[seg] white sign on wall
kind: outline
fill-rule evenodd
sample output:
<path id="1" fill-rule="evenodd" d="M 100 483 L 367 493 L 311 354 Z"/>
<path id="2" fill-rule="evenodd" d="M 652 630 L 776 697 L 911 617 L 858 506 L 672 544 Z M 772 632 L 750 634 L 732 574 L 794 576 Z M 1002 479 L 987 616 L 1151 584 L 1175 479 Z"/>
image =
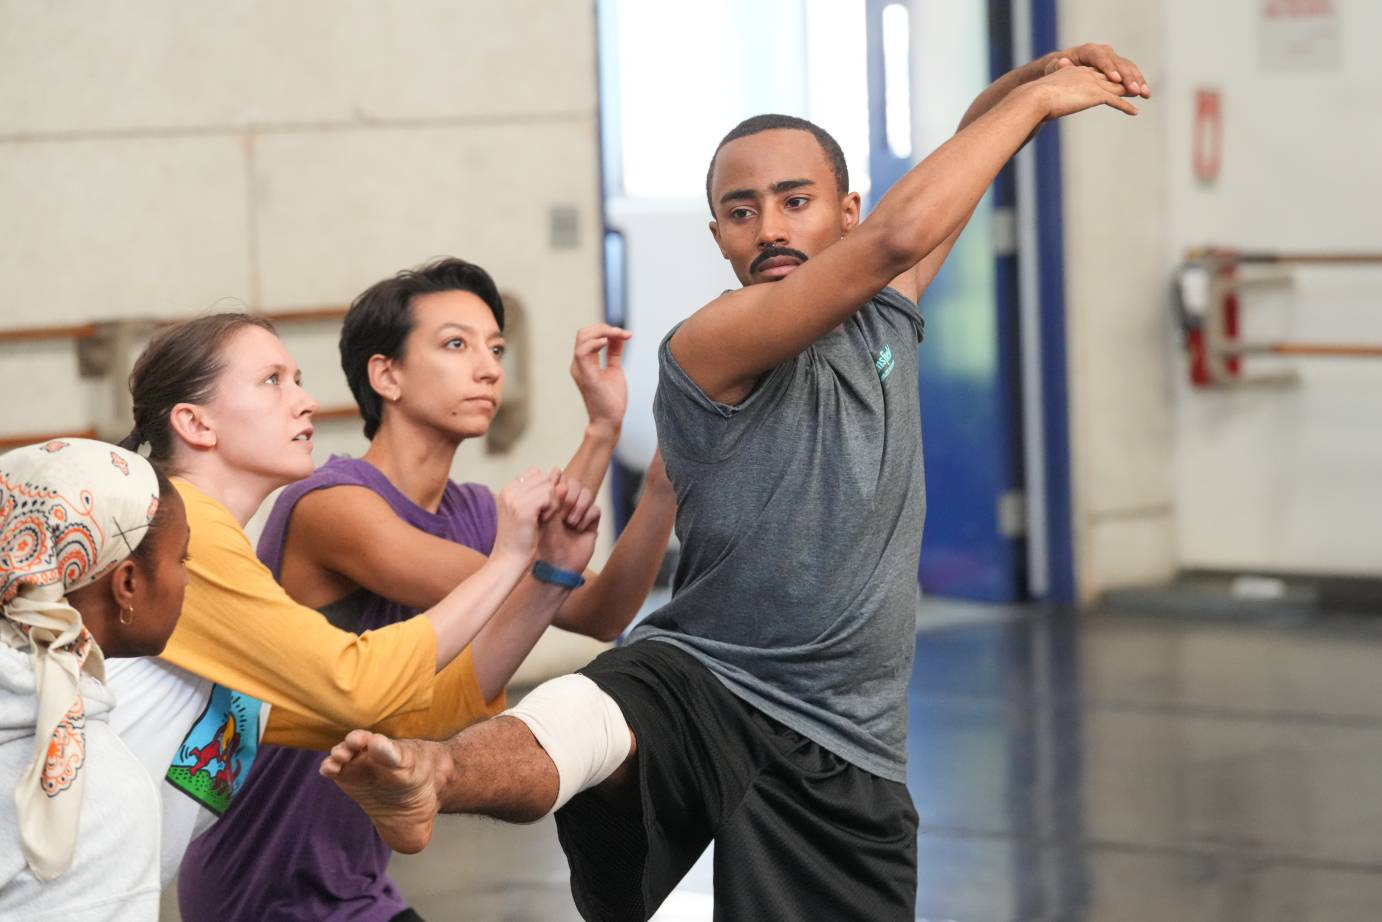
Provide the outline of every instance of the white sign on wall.
<path id="1" fill-rule="evenodd" d="M 1340 58 L 1340 32 L 1337 0 L 1260 0 L 1261 19 L 1260 26 L 1261 59 L 1264 68 L 1271 70 L 1326 70 L 1338 68 Z"/>

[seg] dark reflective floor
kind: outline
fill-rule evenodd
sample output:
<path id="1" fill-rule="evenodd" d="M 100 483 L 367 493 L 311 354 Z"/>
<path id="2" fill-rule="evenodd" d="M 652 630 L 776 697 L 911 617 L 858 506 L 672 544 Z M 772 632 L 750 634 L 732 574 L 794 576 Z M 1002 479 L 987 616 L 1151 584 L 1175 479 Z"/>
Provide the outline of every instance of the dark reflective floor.
<path id="1" fill-rule="evenodd" d="M 918 916 L 933 920 L 1357 920 L 1382 918 L 1382 625 L 1366 619 L 1270 626 L 1108 614 L 1080 620 L 1055 616 L 921 634 L 911 696 L 911 787 L 922 822 Z"/>
<path id="2" fill-rule="evenodd" d="M 910 785 L 921 819 L 918 918 L 962 922 L 1025 920 L 1327 922 L 1382 919 L 1382 618 L 1289 624 L 1249 624 L 1108 613 L 1077 619 L 1069 614 L 1001 613 L 957 618 L 922 631 L 910 697 L 911 741 Z M 424 855 L 395 862 L 396 877 L 426 919 L 519 922 L 576 919 L 567 891 L 565 864 L 549 823 L 524 828 L 452 819 Z M 709 919 L 709 877 L 702 863 L 658 918 L 669 921 Z"/>

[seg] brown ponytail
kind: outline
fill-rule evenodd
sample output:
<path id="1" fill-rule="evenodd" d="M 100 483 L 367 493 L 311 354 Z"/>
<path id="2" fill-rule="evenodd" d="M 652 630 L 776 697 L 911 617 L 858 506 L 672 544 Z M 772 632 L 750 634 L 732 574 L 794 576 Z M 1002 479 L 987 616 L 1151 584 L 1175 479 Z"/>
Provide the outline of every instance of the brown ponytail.
<path id="1" fill-rule="evenodd" d="M 117 443 L 119 447 L 126 449 L 130 451 L 137 452 L 140 445 L 145 441 L 140 428 L 137 423 L 131 430 L 129 434 Z"/>

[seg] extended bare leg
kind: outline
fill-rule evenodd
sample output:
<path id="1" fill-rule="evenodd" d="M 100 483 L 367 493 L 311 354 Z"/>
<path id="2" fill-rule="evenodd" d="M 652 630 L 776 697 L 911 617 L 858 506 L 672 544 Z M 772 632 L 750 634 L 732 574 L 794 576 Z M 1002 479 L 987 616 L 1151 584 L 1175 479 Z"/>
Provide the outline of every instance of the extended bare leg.
<path id="1" fill-rule="evenodd" d="M 364 730 L 353 731 L 322 761 L 321 774 L 336 781 L 370 816 L 382 838 L 396 851 L 418 852 L 430 842 L 433 823 L 438 812 L 480 814 L 511 822 L 535 822 L 576 792 L 595 784 L 616 785 L 625 777 L 637 743 L 614 704 L 585 679 L 564 678 L 541 686 L 530 695 L 535 703 L 514 709 L 524 717 L 503 715 L 475 725 L 445 741 L 396 740 Z"/>
<path id="2" fill-rule="evenodd" d="M 500 717 L 474 725 L 446 741 L 396 740 L 364 730 L 353 731 L 330 752 L 320 769 L 322 774 L 336 781 L 370 816 L 384 841 L 397 851 L 408 853 L 418 852 L 429 843 L 436 813 L 477 813 L 512 822 L 531 822 L 546 814 L 557 797 L 558 781 L 556 767 L 521 720 Z"/>

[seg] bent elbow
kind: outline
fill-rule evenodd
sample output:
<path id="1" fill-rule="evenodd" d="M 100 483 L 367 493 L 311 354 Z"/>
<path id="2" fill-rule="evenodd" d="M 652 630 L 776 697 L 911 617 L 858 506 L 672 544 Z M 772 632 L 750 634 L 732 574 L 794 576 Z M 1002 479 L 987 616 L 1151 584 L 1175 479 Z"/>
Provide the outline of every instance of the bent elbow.
<path id="1" fill-rule="evenodd" d="M 625 625 L 583 622 L 576 624 L 556 624 L 555 626 L 602 643 L 611 643 L 619 638 L 623 631 Z"/>
<path id="2" fill-rule="evenodd" d="M 358 728 L 372 729 L 383 722 L 400 714 L 430 705 L 434 674 L 429 668 L 424 678 L 421 671 L 414 672 L 412 668 L 402 669 L 389 681 L 381 682 L 377 680 L 377 659 L 360 656 L 339 663 L 328 686 L 329 712 L 326 708 L 322 712 L 340 725 Z M 357 642 L 355 652 L 361 654 L 363 643 Z"/>
<path id="3" fill-rule="evenodd" d="M 604 643 L 613 643 L 623 634 L 624 626 L 618 625 L 613 626 L 604 626 L 599 629 L 593 634 L 593 638 Z"/>
<path id="4" fill-rule="evenodd" d="M 560 624 L 556 626 L 603 643 L 610 643 L 617 640 L 632 619 L 632 615 L 625 618 L 587 618 L 575 623 Z"/>
<path id="5" fill-rule="evenodd" d="M 879 274 L 891 279 L 917 264 L 925 256 L 923 234 L 918 233 L 916 227 L 882 215 L 882 221 L 875 220 L 881 216 L 876 215 L 860 226 L 859 231 L 863 231 L 870 224 L 877 224 L 871 229 L 873 238 L 868 241 L 868 251 L 874 253 L 879 263 Z"/>
<path id="6" fill-rule="evenodd" d="M 373 729 L 394 715 L 381 701 L 368 699 L 361 695 L 359 689 L 350 690 L 338 689 L 340 696 L 334 709 L 333 720 L 344 726 L 363 729 Z"/>

